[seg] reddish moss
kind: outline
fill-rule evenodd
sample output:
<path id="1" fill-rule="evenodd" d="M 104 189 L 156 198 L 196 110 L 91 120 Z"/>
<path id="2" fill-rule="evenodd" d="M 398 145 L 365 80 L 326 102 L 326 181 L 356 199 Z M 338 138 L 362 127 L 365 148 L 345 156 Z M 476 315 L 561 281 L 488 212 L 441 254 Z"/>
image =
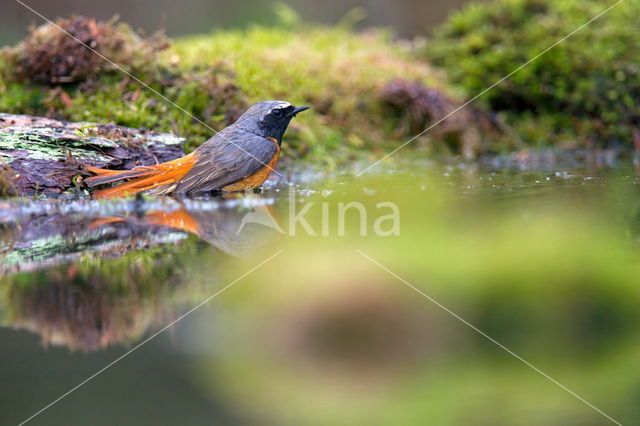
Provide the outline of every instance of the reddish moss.
<path id="1" fill-rule="evenodd" d="M 496 136 L 498 132 L 498 127 L 487 114 L 468 108 L 457 110 L 462 104 L 439 90 L 428 87 L 418 81 L 411 81 L 397 77 L 384 85 L 379 92 L 380 101 L 397 116 L 399 125 L 397 130 L 399 134 L 419 134 L 437 123 L 429 132 L 437 137 L 441 141 L 447 143 L 455 154 L 459 152 L 469 158 L 475 157 L 480 151 L 481 135 L 491 134 Z"/>
<path id="2" fill-rule="evenodd" d="M 15 174 L 11 166 L 7 164 L 4 160 L 0 160 L 0 197 L 4 197 L 13 196 L 17 195 L 15 180 Z"/>
<path id="3" fill-rule="evenodd" d="M 9 60 L 14 65 L 15 79 L 26 80 L 47 84 L 59 84 L 80 82 L 95 74 L 114 69 L 111 64 L 83 45 L 85 45 L 117 64 L 131 69 L 142 67 L 151 62 L 151 56 L 169 45 L 161 31 L 150 38 L 142 38 L 127 26 L 118 23 L 114 20 L 107 22 L 101 22 L 91 18 L 76 16 L 66 19 L 58 19 L 54 25 L 48 24 L 36 28 L 32 27 L 26 39 L 16 47 L 5 52 Z"/>

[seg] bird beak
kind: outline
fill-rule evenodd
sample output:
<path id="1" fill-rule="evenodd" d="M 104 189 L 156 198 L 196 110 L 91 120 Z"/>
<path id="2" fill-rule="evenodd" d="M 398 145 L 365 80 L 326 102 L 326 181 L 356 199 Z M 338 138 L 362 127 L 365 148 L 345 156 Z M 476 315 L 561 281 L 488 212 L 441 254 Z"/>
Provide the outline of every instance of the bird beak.
<path id="1" fill-rule="evenodd" d="M 290 115 L 293 117 L 294 117 L 299 113 L 309 109 L 311 107 L 307 106 L 301 106 L 299 107 L 295 107 L 293 111 L 292 111 Z"/>

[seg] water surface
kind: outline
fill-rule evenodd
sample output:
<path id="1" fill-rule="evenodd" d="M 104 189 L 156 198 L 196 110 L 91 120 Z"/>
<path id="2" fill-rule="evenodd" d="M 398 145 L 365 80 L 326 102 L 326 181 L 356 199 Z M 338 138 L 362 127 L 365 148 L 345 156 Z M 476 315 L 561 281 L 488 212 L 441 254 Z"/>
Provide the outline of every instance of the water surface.
<path id="1" fill-rule="evenodd" d="M 464 323 L 462 318 L 623 424 L 640 422 L 639 316 L 640 190 L 633 168 L 548 168 L 524 171 L 484 169 L 472 166 L 379 169 L 360 178 L 345 173 L 278 184 L 252 196 L 190 200 L 160 199 L 117 200 L 107 203 L 83 200 L 6 201 L 2 206 L 0 309 L 2 319 L 0 423 L 13 425 L 21 422 L 132 348 L 129 355 L 30 421 L 32 424 L 203 424 L 465 424 L 554 425 L 608 424 L 609 420 Z M 177 319 L 181 320 L 137 349 L 138 345 Z M 392 214 L 400 212 L 397 232 Z"/>

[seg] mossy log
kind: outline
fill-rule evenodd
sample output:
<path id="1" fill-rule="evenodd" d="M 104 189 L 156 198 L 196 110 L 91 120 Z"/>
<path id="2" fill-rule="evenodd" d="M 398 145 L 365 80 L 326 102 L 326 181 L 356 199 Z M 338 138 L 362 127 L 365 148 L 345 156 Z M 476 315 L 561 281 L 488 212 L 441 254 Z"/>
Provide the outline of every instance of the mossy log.
<path id="1" fill-rule="evenodd" d="M 149 165 L 174 159 L 183 155 L 182 143 L 184 139 L 170 134 L 166 134 L 108 124 L 82 123 L 65 122 L 46 118 L 0 113 L 0 159 L 4 164 L 1 186 L 4 193 L 12 195 L 51 195 L 60 194 L 74 187 L 75 177 L 88 175 L 84 166 L 130 168 L 141 165 Z"/>

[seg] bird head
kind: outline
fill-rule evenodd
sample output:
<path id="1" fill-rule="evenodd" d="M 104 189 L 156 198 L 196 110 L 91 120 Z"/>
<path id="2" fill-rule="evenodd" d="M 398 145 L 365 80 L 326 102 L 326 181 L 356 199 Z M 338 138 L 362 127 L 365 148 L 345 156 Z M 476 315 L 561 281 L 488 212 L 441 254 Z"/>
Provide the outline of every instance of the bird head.
<path id="1" fill-rule="evenodd" d="M 308 109 L 308 106 L 297 107 L 287 102 L 281 101 L 263 101 L 253 105 L 238 119 L 234 125 L 252 133 L 257 134 L 266 138 L 275 138 L 280 145 L 284 134 L 291 120 L 299 113 Z"/>

